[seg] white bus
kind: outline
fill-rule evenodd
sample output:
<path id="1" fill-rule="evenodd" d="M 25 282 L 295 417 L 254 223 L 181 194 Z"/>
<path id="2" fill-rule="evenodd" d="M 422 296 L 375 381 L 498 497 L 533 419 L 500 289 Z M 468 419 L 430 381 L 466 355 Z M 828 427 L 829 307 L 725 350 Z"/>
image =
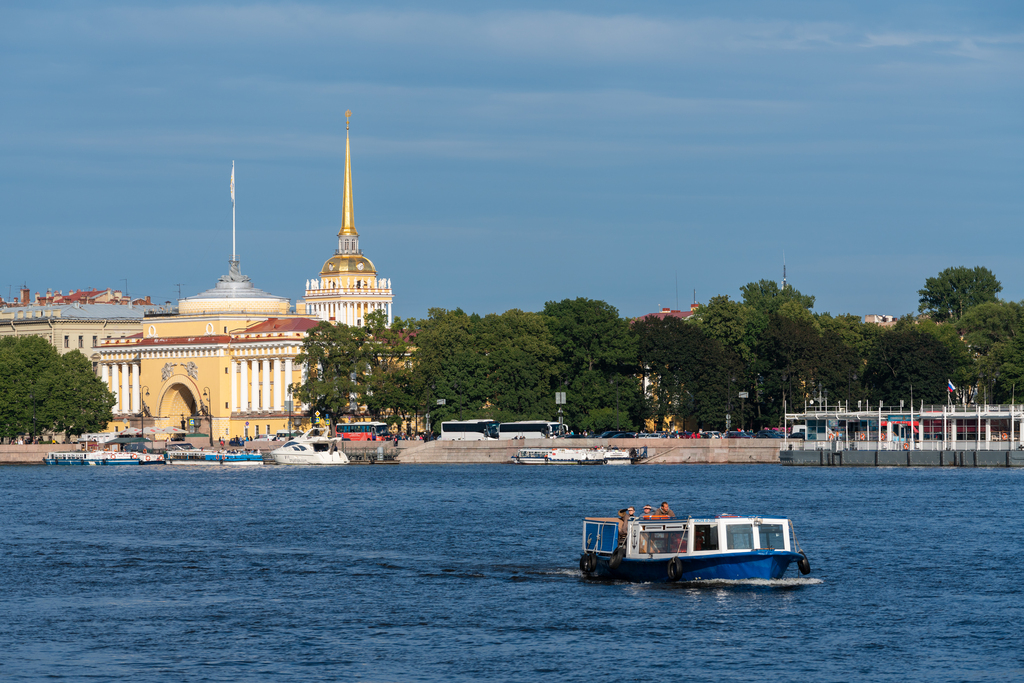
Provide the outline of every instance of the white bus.
<path id="1" fill-rule="evenodd" d="M 500 424 L 498 438 L 502 440 L 540 438 L 552 438 L 564 436 L 567 432 L 567 427 L 556 422 L 536 420 Z"/>
<path id="2" fill-rule="evenodd" d="M 474 419 L 472 420 L 442 422 L 440 440 L 482 440 L 497 439 L 499 422 L 489 419 Z"/>

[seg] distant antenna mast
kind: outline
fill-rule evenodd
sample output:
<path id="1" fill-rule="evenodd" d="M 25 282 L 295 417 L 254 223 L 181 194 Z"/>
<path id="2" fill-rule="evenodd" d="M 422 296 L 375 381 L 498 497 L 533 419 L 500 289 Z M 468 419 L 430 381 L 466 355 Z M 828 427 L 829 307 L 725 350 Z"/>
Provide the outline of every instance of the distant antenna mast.
<path id="1" fill-rule="evenodd" d="M 783 277 L 781 289 L 785 290 L 788 285 L 787 282 L 786 267 L 785 254 L 783 250 L 783 259 L 784 263 L 783 266 Z"/>
<path id="2" fill-rule="evenodd" d="M 677 311 L 679 308 L 679 304 L 678 281 L 678 272 L 676 269 L 675 276 L 675 287 L 676 301 Z"/>
<path id="3" fill-rule="evenodd" d="M 696 291 L 694 288 L 693 293 L 693 304 L 696 304 L 697 302 L 696 295 Z"/>
<path id="4" fill-rule="evenodd" d="M 181 286 L 187 283 L 175 283 L 178 289 L 178 297 L 180 300 L 181 296 Z"/>

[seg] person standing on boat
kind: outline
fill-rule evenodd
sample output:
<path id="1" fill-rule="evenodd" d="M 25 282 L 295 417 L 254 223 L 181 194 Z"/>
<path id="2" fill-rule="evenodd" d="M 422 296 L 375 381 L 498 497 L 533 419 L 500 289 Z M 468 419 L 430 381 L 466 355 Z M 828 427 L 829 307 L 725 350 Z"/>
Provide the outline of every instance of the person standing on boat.
<path id="1" fill-rule="evenodd" d="M 628 508 L 626 509 L 620 509 L 618 513 L 619 520 L 618 523 L 618 545 L 621 546 L 625 544 L 628 531 L 627 519 L 630 517 Z"/>
<path id="2" fill-rule="evenodd" d="M 667 502 L 663 501 L 658 511 L 658 515 L 666 515 L 670 517 L 675 517 L 675 513 L 671 510 Z"/>

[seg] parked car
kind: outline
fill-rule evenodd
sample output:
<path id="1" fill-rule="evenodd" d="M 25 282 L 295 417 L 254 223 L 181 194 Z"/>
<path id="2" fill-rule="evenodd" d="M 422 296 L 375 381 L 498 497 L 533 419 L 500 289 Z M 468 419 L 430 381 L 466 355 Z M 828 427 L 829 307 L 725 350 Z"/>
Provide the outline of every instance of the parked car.
<path id="1" fill-rule="evenodd" d="M 785 437 L 783 433 L 779 431 L 768 429 L 762 429 L 755 434 L 753 438 L 766 439 L 782 439 Z"/>
<path id="2" fill-rule="evenodd" d="M 717 431 L 705 431 L 700 434 L 701 438 L 710 439 L 719 439 L 723 438 L 721 433 Z"/>
<path id="3" fill-rule="evenodd" d="M 749 439 L 753 437 L 747 432 L 745 431 L 730 431 L 726 433 L 725 438 L 732 439 Z"/>

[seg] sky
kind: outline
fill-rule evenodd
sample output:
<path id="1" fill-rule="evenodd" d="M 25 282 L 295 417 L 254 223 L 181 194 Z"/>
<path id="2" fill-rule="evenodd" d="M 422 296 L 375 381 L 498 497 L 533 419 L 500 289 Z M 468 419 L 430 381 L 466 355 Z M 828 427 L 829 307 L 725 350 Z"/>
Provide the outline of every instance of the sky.
<path id="1" fill-rule="evenodd" d="M 346 110 L 350 108 L 355 220 L 363 252 L 394 285 L 396 316 L 421 318 L 433 307 L 481 313 L 542 309 L 545 302 L 580 297 L 605 300 L 629 317 L 729 294 L 752 280 L 781 279 L 784 260 L 790 284 L 816 298 L 816 312 L 899 315 L 915 311 L 924 280 L 951 266 L 988 266 L 1002 282 L 1004 299 L 1024 300 L 1020 242 L 1024 200 L 1024 8 L 1020 2 L 601 2 L 218 2 L 5 2 L 0 10 L 0 297 L 25 285 L 35 291 L 114 287 L 162 302 L 206 290 L 227 270 L 231 247 L 230 168 L 236 163 L 237 232 L 242 271 L 264 290 L 296 300 L 336 248 L 341 218 Z"/>

